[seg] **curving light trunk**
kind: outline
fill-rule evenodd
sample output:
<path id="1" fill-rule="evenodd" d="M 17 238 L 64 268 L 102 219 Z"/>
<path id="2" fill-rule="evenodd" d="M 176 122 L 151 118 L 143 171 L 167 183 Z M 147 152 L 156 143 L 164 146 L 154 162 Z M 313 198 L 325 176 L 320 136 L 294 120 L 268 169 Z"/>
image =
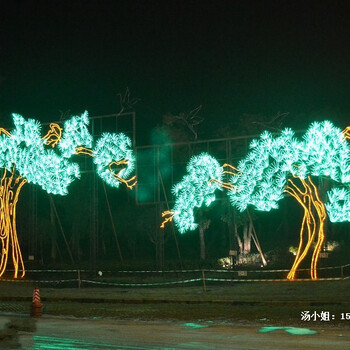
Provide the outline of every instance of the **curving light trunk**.
<path id="1" fill-rule="evenodd" d="M 300 233 L 298 250 L 292 267 L 286 278 L 291 280 L 295 279 L 296 272 L 301 263 L 308 254 L 311 247 L 313 250 L 311 258 L 310 274 L 312 279 L 317 279 L 317 265 L 320 253 L 325 239 L 324 228 L 325 220 L 327 216 L 324 204 L 319 197 L 317 188 L 309 176 L 307 179 L 303 179 L 299 178 L 303 188 L 299 188 L 292 180 L 289 180 L 289 185 L 287 186 L 285 191 L 295 198 L 303 209 L 304 213 Z"/>
<path id="2" fill-rule="evenodd" d="M 20 176 L 15 179 L 15 168 L 11 173 L 4 169 L 0 184 L 0 229 L 1 249 L 0 272 L 0 277 L 3 275 L 6 269 L 8 262 L 9 253 L 11 253 L 14 270 L 14 278 L 18 278 L 18 272 L 22 270 L 21 277 L 25 276 L 25 272 L 23 260 L 18 240 L 16 228 L 16 207 L 20 191 L 21 191 L 22 186 L 28 181 Z"/>

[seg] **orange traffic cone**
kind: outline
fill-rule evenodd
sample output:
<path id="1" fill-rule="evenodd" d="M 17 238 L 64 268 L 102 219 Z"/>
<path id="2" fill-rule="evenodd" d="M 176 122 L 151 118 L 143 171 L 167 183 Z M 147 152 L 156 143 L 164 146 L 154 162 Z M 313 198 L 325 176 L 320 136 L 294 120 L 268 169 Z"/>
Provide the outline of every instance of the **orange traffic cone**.
<path id="1" fill-rule="evenodd" d="M 34 288 L 32 301 L 31 312 L 31 316 L 34 317 L 40 317 L 42 314 L 42 305 L 40 297 L 39 288 Z"/>

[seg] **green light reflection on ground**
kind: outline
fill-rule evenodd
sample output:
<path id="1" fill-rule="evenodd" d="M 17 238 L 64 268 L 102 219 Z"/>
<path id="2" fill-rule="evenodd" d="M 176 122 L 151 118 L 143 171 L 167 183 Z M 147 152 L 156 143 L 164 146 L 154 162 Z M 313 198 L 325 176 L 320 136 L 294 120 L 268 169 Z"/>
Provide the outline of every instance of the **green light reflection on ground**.
<path id="1" fill-rule="evenodd" d="M 95 343 L 73 339 L 47 336 L 33 336 L 34 345 L 29 349 L 32 350 L 88 350 L 112 349 L 135 350 L 133 349 L 142 350 L 147 350 L 152 349 L 147 347 L 143 347 L 126 345 L 119 345 L 103 344 Z M 172 348 L 155 347 L 151 347 L 155 350 L 176 350 Z"/>
<path id="2" fill-rule="evenodd" d="M 265 333 L 278 330 L 284 330 L 289 333 L 295 335 L 312 335 L 318 333 L 315 331 L 311 330 L 307 328 L 289 327 L 262 327 L 259 331 L 259 333 Z"/>
<path id="3" fill-rule="evenodd" d="M 195 329 L 204 328 L 209 326 L 206 325 L 202 325 L 194 323 L 185 323 L 183 324 L 182 325 L 182 326 Z"/>

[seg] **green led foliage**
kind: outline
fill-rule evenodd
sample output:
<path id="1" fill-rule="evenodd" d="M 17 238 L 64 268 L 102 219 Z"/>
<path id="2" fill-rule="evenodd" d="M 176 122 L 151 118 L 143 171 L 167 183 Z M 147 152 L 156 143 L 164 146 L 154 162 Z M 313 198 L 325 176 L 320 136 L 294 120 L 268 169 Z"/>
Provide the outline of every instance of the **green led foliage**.
<path id="1" fill-rule="evenodd" d="M 80 177 L 80 173 L 78 164 L 69 161 L 58 154 L 53 150 L 45 147 L 45 142 L 41 137 L 41 126 L 38 121 L 31 119 L 25 120 L 21 115 L 13 114 L 14 129 L 9 136 L 4 133 L 0 135 L 0 168 L 6 168 L 9 172 L 16 171 L 29 182 L 41 186 L 47 193 L 59 194 L 63 195 L 67 193 L 67 188 L 74 179 Z"/>
<path id="2" fill-rule="evenodd" d="M 350 192 L 348 188 L 334 188 L 328 191 L 328 196 L 329 202 L 325 204 L 329 215 L 330 221 L 337 222 L 350 221 Z"/>
<path id="3" fill-rule="evenodd" d="M 104 133 L 94 146 L 92 135 L 88 131 L 89 120 L 87 111 L 80 116 L 74 116 L 64 122 L 63 129 L 56 123 L 50 124 L 50 129 L 45 136 L 41 136 L 41 124 L 33 119 L 25 119 L 17 114 L 13 114 L 14 129 L 10 132 L 0 127 L 0 168 L 2 169 L 0 181 L 0 240 L 1 244 L 0 263 L 0 277 L 4 273 L 6 268 L 10 249 L 14 268 L 14 277 L 17 278 L 18 271 L 22 269 L 22 278 L 25 273 L 24 266 L 16 230 L 16 206 L 21 188 L 28 182 L 39 186 L 48 193 L 64 195 L 68 193 L 68 187 L 75 179 L 80 178 L 81 174 L 78 163 L 74 160 L 74 156 L 82 154 L 93 157 L 98 175 L 109 185 L 118 188 L 120 183 L 125 183 L 128 188 L 133 188 L 137 182 L 135 176 L 130 179 L 126 178 L 133 172 L 135 160 L 131 146 L 131 140 L 122 133 L 116 134 Z"/>
<path id="4" fill-rule="evenodd" d="M 0 168 L 5 168 L 10 172 L 14 169 L 30 183 L 38 185 L 48 193 L 64 195 L 68 193 L 68 187 L 75 179 L 80 178 L 80 172 L 79 165 L 70 159 L 77 153 L 77 147 L 93 147 L 93 138 L 88 129 L 89 122 L 88 113 L 84 112 L 81 116 L 74 116 L 64 122 L 62 137 L 58 141 L 58 151 L 47 147 L 48 139 L 41 136 L 41 126 L 39 122 L 33 119 L 25 120 L 21 115 L 13 114 L 14 130 L 11 131 L 10 136 L 4 133 L 0 134 Z M 97 166 L 97 173 L 106 183 L 114 187 L 118 187 L 120 183 L 114 176 L 113 168 L 107 167 L 110 163 L 126 159 L 126 166 L 119 174 L 120 178 L 126 179 L 134 169 L 134 157 L 130 138 L 121 133 L 117 134 L 105 133 L 97 140 L 96 145 L 90 155 L 94 156 L 94 162 Z"/>
<path id="5" fill-rule="evenodd" d="M 122 133 L 116 134 L 104 133 L 98 141 L 93 149 L 94 158 L 93 160 L 97 167 L 97 173 L 106 183 L 113 187 L 119 187 L 120 181 L 116 178 L 116 174 L 125 179 L 129 177 L 133 171 L 135 166 L 135 158 L 132 150 L 131 149 L 131 139 Z M 127 162 L 121 163 L 116 160 L 127 160 Z M 123 169 L 119 170 L 118 167 L 119 165 L 123 165 Z"/>
<path id="6" fill-rule="evenodd" d="M 278 208 L 278 201 L 284 198 L 284 192 L 288 179 L 291 175 L 305 179 L 309 176 L 328 176 L 334 181 L 344 184 L 350 183 L 350 148 L 341 130 L 328 121 L 316 122 L 312 124 L 305 134 L 303 140 L 299 141 L 292 130 L 287 128 L 278 135 L 274 137 L 271 133 L 266 131 L 262 133 L 259 139 L 254 139 L 250 145 L 250 151 L 245 158 L 238 163 L 238 173 L 230 177 L 230 182 L 233 186 L 228 192 L 232 205 L 241 211 L 245 210 L 248 205 L 253 205 L 257 210 L 267 211 Z M 202 189 L 211 188 L 210 201 L 206 203 L 207 207 L 214 198 L 214 191 L 219 188 L 218 182 L 221 182 L 223 170 L 214 158 L 207 154 L 203 154 L 192 158 L 187 167 L 188 173 L 181 182 L 174 187 L 173 192 L 177 198 L 174 211 L 181 211 L 177 208 L 188 208 L 190 213 L 193 207 L 201 207 L 203 200 Z M 326 203 L 327 210 L 332 221 L 350 221 L 350 191 L 344 188 L 340 189 L 336 188 L 328 192 L 329 203 Z M 196 224 L 182 224 L 182 220 L 187 221 L 186 215 L 175 215 L 174 220 L 181 232 L 196 229 Z M 197 160 L 204 161 L 209 159 L 210 167 L 200 172 L 206 176 L 197 178 Z M 216 183 L 208 182 L 209 179 L 217 179 Z"/>
<path id="7" fill-rule="evenodd" d="M 187 166 L 187 173 L 178 184 L 173 187 L 172 191 L 176 198 L 176 202 L 173 211 L 174 215 L 173 219 L 180 232 L 183 233 L 189 230 L 193 230 L 198 226 L 194 221 L 194 208 L 196 207 L 200 208 L 203 204 L 208 207 L 215 199 L 214 191 L 221 188 L 218 182 L 221 182 L 223 170 L 215 159 L 206 153 L 203 153 L 199 155 L 192 157 Z M 211 180 L 216 180 L 216 182 Z"/>
<path id="8" fill-rule="evenodd" d="M 250 145 L 251 152 L 242 160 L 238 164 L 238 168 L 239 172 L 238 176 L 232 176 L 230 182 L 234 185 L 233 189 L 229 191 L 229 195 L 232 205 L 236 207 L 241 211 L 245 210 L 249 204 L 253 205 L 259 210 L 263 210 L 267 211 L 278 207 L 277 202 L 283 198 L 283 190 L 286 184 L 286 174 L 292 170 L 293 164 L 297 161 L 299 156 L 298 143 L 295 139 L 294 134 L 290 129 L 286 129 L 282 133 L 280 137 L 274 138 L 271 133 L 265 131 L 258 140 L 253 140 Z"/>
<path id="9" fill-rule="evenodd" d="M 92 135 L 88 131 L 89 120 L 87 110 L 80 116 L 74 116 L 64 122 L 63 131 L 62 137 L 58 144 L 58 147 L 63 157 L 68 158 L 75 154 L 77 148 L 82 146 L 90 148 L 92 147 L 93 139 Z"/>
<path id="10" fill-rule="evenodd" d="M 229 183 L 222 183 L 222 174 L 226 173 L 210 155 L 205 154 L 195 157 L 189 162 L 188 173 L 179 184 L 174 187 L 174 192 L 176 199 L 174 208 L 171 212 L 174 216 L 174 222 L 181 233 L 197 228 L 193 215 L 193 207 L 201 207 L 204 202 L 207 206 L 215 199 L 214 192 L 221 186 L 228 189 L 228 194 L 231 204 L 239 210 L 244 211 L 250 204 L 258 210 L 267 211 L 278 208 L 278 203 L 286 194 L 295 198 L 304 211 L 304 216 L 300 232 L 300 243 L 293 267 L 288 275 L 288 279 L 294 279 L 297 268 L 312 247 L 313 249 L 310 272 L 313 279 L 317 278 L 316 268 L 319 255 L 325 238 L 324 231 L 324 223 L 328 214 L 331 222 L 350 221 L 350 148 L 346 138 L 348 138 L 348 128 L 343 131 L 336 127 L 329 121 L 312 123 L 301 140 L 296 138 L 295 133 L 287 127 L 276 136 L 267 131 L 263 132 L 260 137 L 251 142 L 249 153 L 238 163 L 237 172 L 231 174 Z M 340 186 L 327 191 L 328 202 L 324 203 L 312 178 L 325 178 L 329 178 Z M 203 176 L 198 176 L 196 170 L 198 160 L 211 160 L 198 172 Z M 210 188 L 209 200 L 205 200 L 205 193 Z M 170 220 L 166 219 L 164 223 Z"/>
<path id="11" fill-rule="evenodd" d="M 286 129 L 278 136 L 274 138 L 271 133 L 265 131 L 258 140 L 253 140 L 250 146 L 251 150 L 245 158 L 239 162 L 238 167 L 240 175 L 231 177 L 231 183 L 235 186 L 229 192 L 231 203 L 241 211 L 245 210 L 249 204 L 254 206 L 259 210 L 267 211 L 278 208 L 277 202 L 284 197 L 284 192 L 288 177 L 291 175 L 305 179 L 309 176 L 327 176 L 337 182 L 345 184 L 350 182 L 350 148 L 341 130 L 328 121 L 320 122 L 314 122 L 306 132 L 301 142 L 296 139 L 292 130 Z M 334 212 L 337 210 L 335 204 L 340 193 L 332 191 L 327 193 L 334 206 L 326 204 L 330 218 L 341 217 Z"/>

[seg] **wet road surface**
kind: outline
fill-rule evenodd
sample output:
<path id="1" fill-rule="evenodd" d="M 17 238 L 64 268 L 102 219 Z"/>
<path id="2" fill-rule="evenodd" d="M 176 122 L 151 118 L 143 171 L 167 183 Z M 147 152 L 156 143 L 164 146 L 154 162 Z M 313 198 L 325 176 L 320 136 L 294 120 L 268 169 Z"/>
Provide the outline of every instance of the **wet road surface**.
<path id="1" fill-rule="evenodd" d="M 329 325 L 322 327 L 313 327 L 311 322 L 305 324 L 306 330 L 281 327 L 273 328 L 263 328 L 270 325 L 244 325 L 202 321 L 197 323 L 165 322 L 106 319 L 85 319 L 42 317 L 35 320 L 35 330 L 31 332 L 18 331 L 18 340 L 23 349 L 47 349 L 95 350 L 104 349 L 168 349 L 189 349 L 193 350 L 226 349 L 258 350 L 263 349 L 306 349 L 310 350 L 317 349 L 345 349 L 350 348 L 350 324 L 340 328 L 336 328 Z M 16 322 L 16 318 L 8 316 L 0 316 L 0 330 L 4 329 L 6 324 Z M 21 322 L 26 323 L 26 319 L 22 318 Z M 0 349 L 7 349 L 1 345 L 0 341 Z M 32 322 L 32 318 L 27 321 Z"/>

